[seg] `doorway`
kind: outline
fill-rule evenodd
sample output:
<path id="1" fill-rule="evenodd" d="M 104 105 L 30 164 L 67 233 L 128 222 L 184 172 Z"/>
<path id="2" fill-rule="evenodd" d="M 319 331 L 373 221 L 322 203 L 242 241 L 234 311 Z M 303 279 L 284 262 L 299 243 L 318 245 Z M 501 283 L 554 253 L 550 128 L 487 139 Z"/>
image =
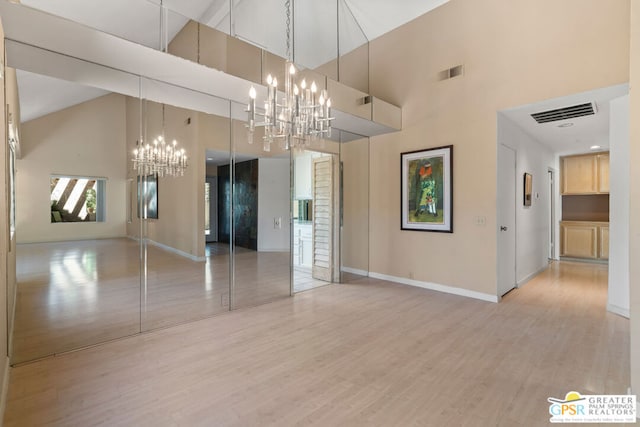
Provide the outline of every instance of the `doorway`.
<path id="1" fill-rule="evenodd" d="M 300 292 L 339 281 L 338 254 L 339 242 L 339 174 L 337 170 L 339 163 L 337 154 L 309 150 L 305 150 L 294 154 L 294 173 L 292 211 L 293 223 L 292 261 L 293 269 L 293 292 Z"/>

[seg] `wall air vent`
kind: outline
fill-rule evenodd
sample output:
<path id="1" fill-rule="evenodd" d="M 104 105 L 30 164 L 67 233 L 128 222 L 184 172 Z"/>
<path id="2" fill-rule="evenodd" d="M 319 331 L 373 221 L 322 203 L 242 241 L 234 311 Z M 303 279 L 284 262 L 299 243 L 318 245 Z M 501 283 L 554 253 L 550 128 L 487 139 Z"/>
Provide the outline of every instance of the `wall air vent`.
<path id="1" fill-rule="evenodd" d="M 459 66 L 452 67 L 443 71 L 441 71 L 438 75 L 439 80 L 445 80 L 460 76 L 462 76 L 464 72 L 464 66 L 462 65 L 457 65 Z"/>
<path id="2" fill-rule="evenodd" d="M 562 108 L 534 113 L 530 115 L 535 119 L 537 123 L 546 123 L 569 119 L 591 115 L 593 115 L 598 111 L 594 102 L 586 103 Z"/>

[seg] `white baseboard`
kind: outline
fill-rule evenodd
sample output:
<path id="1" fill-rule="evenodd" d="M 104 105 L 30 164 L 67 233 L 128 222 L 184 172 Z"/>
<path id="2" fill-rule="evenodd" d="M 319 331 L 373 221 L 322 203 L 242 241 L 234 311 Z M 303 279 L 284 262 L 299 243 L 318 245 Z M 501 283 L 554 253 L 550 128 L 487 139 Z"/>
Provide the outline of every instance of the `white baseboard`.
<path id="1" fill-rule="evenodd" d="M 184 257 L 197 262 L 202 262 L 206 261 L 206 257 L 198 257 L 183 251 L 155 241 L 148 239 L 147 238 L 147 242 L 152 245 L 160 248 L 167 251 Z"/>
<path id="2" fill-rule="evenodd" d="M 0 425 L 2 425 L 2 421 L 4 418 L 5 411 L 8 395 L 9 388 L 10 370 L 11 370 L 10 365 L 9 357 L 5 357 L 4 375 L 0 399 Z"/>
<path id="3" fill-rule="evenodd" d="M 268 247 L 266 248 L 258 248 L 258 252 L 289 252 L 290 250 L 290 248 L 289 247 L 285 247 L 277 248 L 278 247 L 272 248 Z"/>
<path id="4" fill-rule="evenodd" d="M 621 316 L 626 318 L 630 318 L 630 312 L 628 308 L 627 309 L 617 306 L 613 304 L 607 304 L 606 310 L 610 312 Z"/>
<path id="5" fill-rule="evenodd" d="M 548 264 L 535 271 L 517 282 L 517 287 L 519 288 L 523 286 L 528 282 L 539 274 L 548 269 Z"/>
<path id="6" fill-rule="evenodd" d="M 367 277 L 369 276 L 369 272 L 365 270 L 358 269 L 347 267 L 341 267 L 341 271 L 347 273 L 363 276 Z"/>
<path id="7" fill-rule="evenodd" d="M 390 281 L 407 285 L 414 286 L 435 291 L 457 295 L 489 302 L 498 303 L 498 296 L 474 291 L 428 282 L 424 282 L 416 280 L 398 277 L 373 272 L 369 272 L 369 277 Z"/>

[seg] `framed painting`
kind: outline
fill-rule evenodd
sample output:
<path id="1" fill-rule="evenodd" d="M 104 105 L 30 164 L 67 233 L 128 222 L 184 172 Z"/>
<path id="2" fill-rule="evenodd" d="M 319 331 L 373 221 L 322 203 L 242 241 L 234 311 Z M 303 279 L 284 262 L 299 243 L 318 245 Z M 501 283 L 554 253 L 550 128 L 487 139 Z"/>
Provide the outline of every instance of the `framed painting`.
<path id="1" fill-rule="evenodd" d="M 523 184 L 523 205 L 526 206 L 531 206 L 532 200 L 532 175 L 528 173 L 524 173 Z"/>
<path id="2" fill-rule="evenodd" d="M 453 145 L 430 149 L 401 153 L 401 230 L 408 230 L 442 232 L 453 233 L 453 171 Z"/>
<path id="3" fill-rule="evenodd" d="M 142 217 L 144 219 L 158 219 L 158 178 L 154 175 L 149 175 L 145 177 L 138 176 L 138 218 Z M 140 214 L 142 209 L 142 215 Z"/>

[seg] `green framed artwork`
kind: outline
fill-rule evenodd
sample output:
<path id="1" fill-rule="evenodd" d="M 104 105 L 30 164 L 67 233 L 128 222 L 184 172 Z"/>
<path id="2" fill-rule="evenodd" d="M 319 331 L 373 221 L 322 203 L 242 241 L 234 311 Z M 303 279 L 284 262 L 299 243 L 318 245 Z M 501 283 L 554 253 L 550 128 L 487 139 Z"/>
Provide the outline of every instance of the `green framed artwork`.
<path id="1" fill-rule="evenodd" d="M 402 153 L 401 154 L 401 230 L 408 230 L 442 232 L 453 233 L 453 184 L 452 180 L 453 152 L 453 145 Z"/>

